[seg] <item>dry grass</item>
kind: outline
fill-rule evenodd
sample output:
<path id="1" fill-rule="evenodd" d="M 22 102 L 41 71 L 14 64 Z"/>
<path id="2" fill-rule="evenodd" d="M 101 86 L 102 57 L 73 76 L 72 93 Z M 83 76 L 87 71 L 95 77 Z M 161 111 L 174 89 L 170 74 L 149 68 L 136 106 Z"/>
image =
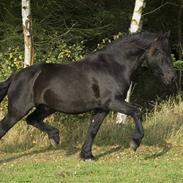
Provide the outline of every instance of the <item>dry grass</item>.
<path id="1" fill-rule="evenodd" d="M 146 146 L 166 146 L 170 144 L 174 145 L 183 143 L 183 102 L 178 99 L 173 99 L 159 105 L 149 114 L 144 117 L 145 137 L 142 143 Z M 16 124 L 1 141 L 0 146 L 1 151 L 8 152 L 17 152 L 27 150 L 33 147 L 48 147 L 50 144 L 46 134 L 43 133 L 32 127 L 27 125 L 24 120 Z M 84 141 L 87 130 L 89 123 L 90 118 L 88 114 L 84 115 L 74 116 L 70 116 L 61 114 L 57 114 L 49 117 L 46 122 L 51 124 L 56 127 L 60 130 L 62 145 L 61 143 L 61 147 L 74 148 L 79 145 Z M 108 146 L 119 145 L 128 148 L 129 139 L 133 130 L 133 122 L 129 117 L 127 124 L 121 126 L 117 126 L 114 121 L 115 121 L 115 114 L 111 113 L 104 123 L 97 136 L 95 143 L 98 146 Z"/>

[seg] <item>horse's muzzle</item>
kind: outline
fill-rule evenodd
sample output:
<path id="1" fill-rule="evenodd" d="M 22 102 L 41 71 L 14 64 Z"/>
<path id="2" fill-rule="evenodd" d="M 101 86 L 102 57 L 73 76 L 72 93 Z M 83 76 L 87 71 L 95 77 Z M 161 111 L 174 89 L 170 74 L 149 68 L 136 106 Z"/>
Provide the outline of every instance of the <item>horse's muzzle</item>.
<path id="1" fill-rule="evenodd" d="M 169 73 L 163 76 L 162 79 L 164 84 L 167 85 L 173 84 L 177 79 L 177 76 L 175 72 L 171 73 Z"/>

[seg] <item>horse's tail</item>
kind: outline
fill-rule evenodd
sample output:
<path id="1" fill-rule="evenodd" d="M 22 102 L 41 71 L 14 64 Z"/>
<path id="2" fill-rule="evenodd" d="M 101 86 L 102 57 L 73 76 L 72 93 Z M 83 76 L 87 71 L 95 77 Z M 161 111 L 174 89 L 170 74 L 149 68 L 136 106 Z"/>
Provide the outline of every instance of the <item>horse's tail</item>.
<path id="1" fill-rule="evenodd" d="M 13 73 L 8 79 L 3 82 L 0 82 L 0 102 L 2 102 L 2 101 L 6 95 L 8 91 L 8 89 L 11 83 L 12 79 L 14 75 Z"/>

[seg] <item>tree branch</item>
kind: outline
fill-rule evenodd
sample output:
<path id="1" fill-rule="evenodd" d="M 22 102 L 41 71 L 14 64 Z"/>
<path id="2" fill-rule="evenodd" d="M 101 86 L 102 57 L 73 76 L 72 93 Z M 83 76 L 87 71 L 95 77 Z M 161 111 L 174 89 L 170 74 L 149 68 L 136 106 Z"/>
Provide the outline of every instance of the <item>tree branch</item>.
<path id="1" fill-rule="evenodd" d="M 169 2 L 167 2 L 163 4 L 157 8 L 149 12 L 143 14 L 142 16 L 145 16 L 153 13 L 159 10 L 163 7 L 167 5 L 177 6 L 183 8 L 183 5 L 178 4 Z"/>

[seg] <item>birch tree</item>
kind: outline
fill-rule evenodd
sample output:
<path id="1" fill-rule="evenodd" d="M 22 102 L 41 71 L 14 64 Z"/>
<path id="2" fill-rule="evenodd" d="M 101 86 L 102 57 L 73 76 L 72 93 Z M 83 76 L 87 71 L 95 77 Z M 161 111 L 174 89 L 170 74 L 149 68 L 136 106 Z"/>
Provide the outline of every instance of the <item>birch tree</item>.
<path id="1" fill-rule="evenodd" d="M 140 31 L 141 27 L 142 27 L 142 23 L 141 19 L 142 15 L 142 11 L 145 6 L 145 0 L 136 0 L 135 3 L 135 5 L 132 18 L 130 27 L 129 31 L 130 33 L 134 33 Z M 121 113 L 117 113 L 116 122 L 118 124 L 125 123 L 127 115 L 126 117 L 126 115 Z M 126 97 L 125 101 L 129 102 L 130 101 L 130 97 L 132 89 L 132 84 L 131 82 L 130 87 L 127 93 L 127 97 Z"/>
<path id="2" fill-rule="evenodd" d="M 32 20 L 30 4 L 30 0 L 22 0 L 22 22 L 23 26 L 24 42 L 24 67 L 29 66 L 33 63 L 33 46 L 32 29 Z"/>

